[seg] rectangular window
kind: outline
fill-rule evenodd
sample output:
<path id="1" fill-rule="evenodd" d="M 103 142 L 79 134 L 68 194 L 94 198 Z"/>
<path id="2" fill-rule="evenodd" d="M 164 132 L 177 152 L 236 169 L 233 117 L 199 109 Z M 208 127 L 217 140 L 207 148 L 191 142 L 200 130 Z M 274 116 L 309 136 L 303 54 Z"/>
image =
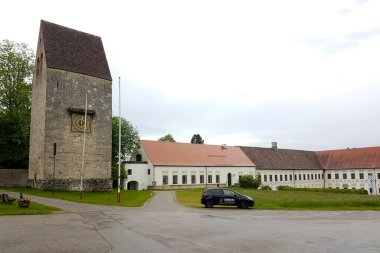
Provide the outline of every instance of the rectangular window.
<path id="1" fill-rule="evenodd" d="M 317 175 L 316 173 L 314 178 L 317 179 Z"/>
<path id="2" fill-rule="evenodd" d="M 192 184 L 196 184 L 196 176 L 195 175 L 191 175 L 191 182 Z"/>
<path id="3" fill-rule="evenodd" d="M 264 182 L 267 182 L 267 175 L 264 175 Z"/>
<path id="4" fill-rule="evenodd" d="M 200 183 L 203 184 L 204 184 L 204 175 L 200 175 Z"/>
<path id="5" fill-rule="evenodd" d="M 306 176 L 307 175 L 303 174 L 303 180 L 306 180 Z"/>
<path id="6" fill-rule="evenodd" d="M 220 183 L 220 175 L 216 175 L 216 183 Z"/>
<path id="7" fill-rule="evenodd" d="M 273 176 L 271 175 L 269 175 L 269 181 L 272 182 L 273 180 Z"/>
<path id="8" fill-rule="evenodd" d="M 289 181 L 287 179 L 287 175 L 284 176 L 284 181 Z"/>
<path id="9" fill-rule="evenodd" d="M 335 179 L 339 179 L 339 174 L 336 173 L 335 175 Z M 338 186 L 338 188 L 339 188 L 339 187 Z"/>
<path id="10" fill-rule="evenodd" d="M 321 174 L 318 174 L 318 179 L 321 179 Z"/>
<path id="11" fill-rule="evenodd" d="M 278 177 L 279 176 L 275 175 L 275 181 L 278 181 Z"/>
<path id="12" fill-rule="evenodd" d="M 292 181 L 292 175 L 289 175 L 289 180 Z"/>
<path id="13" fill-rule="evenodd" d="M 380 173 L 378 173 L 378 179 L 380 179 Z"/>
<path id="14" fill-rule="evenodd" d="M 127 175 L 132 175 L 132 169 L 128 169 L 127 173 L 129 174 Z"/>
<path id="15" fill-rule="evenodd" d="M 284 181 L 282 179 L 284 178 L 282 177 L 284 176 L 280 175 L 280 181 Z"/>
<path id="16" fill-rule="evenodd" d="M 313 174 L 311 174 L 311 180 L 315 179 L 313 178 Z"/>
<path id="17" fill-rule="evenodd" d="M 329 180 L 330 178 L 331 180 L 331 174 L 327 174 Z"/>
<path id="18" fill-rule="evenodd" d="M 359 173 L 359 177 L 360 179 L 364 179 L 364 173 Z"/>
<path id="19" fill-rule="evenodd" d="M 296 182 L 297 178 L 297 174 L 294 175 L 294 179 Z"/>
<path id="20" fill-rule="evenodd" d="M 150 169 L 148 169 L 148 175 L 150 175 Z"/>
<path id="21" fill-rule="evenodd" d="M 310 180 L 310 174 L 307 174 L 307 180 Z"/>
<path id="22" fill-rule="evenodd" d="M 343 179 L 347 179 L 347 174 L 345 173 L 343 173 Z"/>
<path id="23" fill-rule="evenodd" d="M 208 175 L 208 183 L 212 183 L 212 175 Z"/>
<path id="24" fill-rule="evenodd" d="M 324 179 L 324 174 L 321 174 L 321 179 Z"/>
<path id="25" fill-rule="evenodd" d="M 173 184 L 178 184 L 178 176 L 177 175 L 173 175 Z"/>
<path id="26" fill-rule="evenodd" d="M 163 185 L 167 185 L 168 183 L 168 177 L 169 176 L 165 175 L 163 177 Z"/>
<path id="27" fill-rule="evenodd" d="M 187 175 L 182 175 L 182 184 L 187 184 Z"/>

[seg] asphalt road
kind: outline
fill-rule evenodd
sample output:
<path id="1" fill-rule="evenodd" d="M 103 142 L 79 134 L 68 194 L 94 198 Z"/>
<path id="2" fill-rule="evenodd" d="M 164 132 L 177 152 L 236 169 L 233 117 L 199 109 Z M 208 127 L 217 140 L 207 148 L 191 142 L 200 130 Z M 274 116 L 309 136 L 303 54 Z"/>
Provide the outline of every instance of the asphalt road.
<path id="1" fill-rule="evenodd" d="M 129 208 L 80 204 L 61 200 L 33 197 L 34 201 L 60 208 L 65 211 L 50 215 L 22 216 L 0 216 L 0 252 L 130 252 L 134 253 L 143 252 L 197 252 L 201 253 L 228 252 L 339 252 L 380 252 L 380 212 L 374 211 L 317 212 L 307 211 L 260 211 L 252 209 L 246 210 L 216 207 L 212 209 L 190 209 L 179 206 L 175 201 L 174 192 L 159 192 L 142 208 Z"/>

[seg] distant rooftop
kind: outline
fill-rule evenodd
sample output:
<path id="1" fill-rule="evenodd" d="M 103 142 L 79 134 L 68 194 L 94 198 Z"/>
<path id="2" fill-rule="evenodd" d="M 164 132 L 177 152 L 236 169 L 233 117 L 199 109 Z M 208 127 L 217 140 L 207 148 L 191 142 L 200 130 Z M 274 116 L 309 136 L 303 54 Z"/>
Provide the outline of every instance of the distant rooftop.
<path id="1" fill-rule="evenodd" d="M 100 37 L 48 22 L 43 20 L 41 20 L 40 30 L 42 34 L 44 43 L 46 64 L 48 68 L 64 70 L 108 80 L 112 81 L 111 75 L 102 42 Z"/>

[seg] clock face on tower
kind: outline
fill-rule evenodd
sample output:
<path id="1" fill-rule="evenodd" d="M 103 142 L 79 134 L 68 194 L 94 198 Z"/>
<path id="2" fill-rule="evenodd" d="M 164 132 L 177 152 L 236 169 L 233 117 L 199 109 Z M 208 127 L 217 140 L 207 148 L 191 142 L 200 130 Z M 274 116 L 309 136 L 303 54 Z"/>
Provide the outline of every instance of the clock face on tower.
<path id="1" fill-rule="evenodd" d="M 79 132 L 83 133 L 85 128 L 85 115 L 83 114 L 72 113 L 71 118 L 72 116 L 71 127 L 71 131 L 74 132 Z M 87 115 L 86 126 L 86 133 L 91 133 L 92 117 L 91 115 Z"/>

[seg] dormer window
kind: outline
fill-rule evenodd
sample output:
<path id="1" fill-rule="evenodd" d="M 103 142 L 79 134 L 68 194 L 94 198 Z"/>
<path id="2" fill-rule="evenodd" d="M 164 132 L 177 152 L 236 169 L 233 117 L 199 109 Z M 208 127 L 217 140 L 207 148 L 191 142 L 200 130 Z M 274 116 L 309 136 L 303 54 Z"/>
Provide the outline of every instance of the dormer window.
<path id="1" fill-rule="evenodd" d="M 137 154 L 136 157 L 136 161 L 140 161 L 141 162 L 142 161 L 142 157 L 141 154 Z"/>

